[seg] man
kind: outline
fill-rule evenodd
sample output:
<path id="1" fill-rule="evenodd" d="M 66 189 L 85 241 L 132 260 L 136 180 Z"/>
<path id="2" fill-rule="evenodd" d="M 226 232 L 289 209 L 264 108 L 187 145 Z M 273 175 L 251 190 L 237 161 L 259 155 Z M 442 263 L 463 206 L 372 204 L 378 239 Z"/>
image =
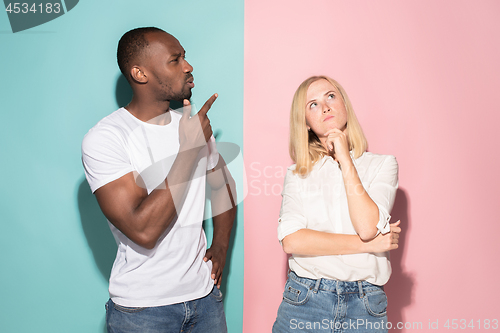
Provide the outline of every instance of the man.
<path id="1" fill-rule="evenodd" d="M 177 39 L 162 30 L 155 28 L 138 28 L 125 33 L 119 42 L 117 56 L 120 69 L 132 87 L 133 97 L 129 105 L 116 111 L 103 119 L 87 133 L 82 144 L 83 162 L 87 179 L 118 243 L 118 251 L 110 276 L 110 299 L 106 305 L 107 313 L 106 319 L 109 332 L 227 332 L 220 287 L 232 225 L 235 215 L 234 182 L 227 170 L 223 158 L 218 154 L 207 113 L 217 96 L 213 94 L 196 115 L 190 118 L 190 104 L 191 90 L 194 86 L 191 65 L 185 60 L 185 51 Z M 211 202 L 214 230 L 212 246 L 206 251 L 206 239 L 202 226 L 205 204 L 205 181 L 211 189 Z M 183 101 L 184 106 L 182 114 L 170 109 L 171 100 Z"/>

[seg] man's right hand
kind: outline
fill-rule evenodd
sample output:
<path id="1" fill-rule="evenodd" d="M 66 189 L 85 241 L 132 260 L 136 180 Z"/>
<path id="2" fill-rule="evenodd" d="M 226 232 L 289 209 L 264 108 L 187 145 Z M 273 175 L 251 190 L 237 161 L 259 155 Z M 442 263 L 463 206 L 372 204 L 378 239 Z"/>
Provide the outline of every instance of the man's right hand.
<path id="1" fill-rule="evenodd" d="M 186 99 L 183 102 L 183 113 L 179 127 L 179 134 L 180 150 L 182 151 L 190 149 L 200 149 L 204 147 L 212 135 L 212 129 L 208 118 L 207 113 L 218 96 L 218 94 L 214 94 L 208 99 L 198 113 L 192 117 L 190 117 L 191 109 L 191 103 Z"/>

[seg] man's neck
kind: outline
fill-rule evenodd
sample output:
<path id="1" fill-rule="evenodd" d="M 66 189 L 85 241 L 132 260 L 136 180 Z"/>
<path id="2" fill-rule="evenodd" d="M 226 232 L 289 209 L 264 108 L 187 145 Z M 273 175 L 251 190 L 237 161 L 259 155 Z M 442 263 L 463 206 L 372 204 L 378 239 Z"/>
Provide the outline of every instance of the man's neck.
<path id="1" fill-rule="evenodd" d="M 170 123 L 170 115 L 169 111 L 170 105 L 170 101 L 164 101 L 160 102 L 156 101 L 152 103 L 144 101 L 134 96 L 133 100 L 124 108 L 128 111 L 135 117 L 141 121 L 153 124 L 161 125 L 165 125 Z"/>

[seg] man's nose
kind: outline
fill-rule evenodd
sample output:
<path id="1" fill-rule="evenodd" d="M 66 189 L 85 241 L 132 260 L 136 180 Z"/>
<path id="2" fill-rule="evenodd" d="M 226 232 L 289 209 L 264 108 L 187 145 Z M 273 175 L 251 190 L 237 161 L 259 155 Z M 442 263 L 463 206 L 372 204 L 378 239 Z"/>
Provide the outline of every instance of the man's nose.
<path id="1" fill-rule="evenodd" d="M 191 72 L 193 71 L 193 67 L 190 65 L 188 61 L 185 61 L 184 70 L 184 72 Z"/>

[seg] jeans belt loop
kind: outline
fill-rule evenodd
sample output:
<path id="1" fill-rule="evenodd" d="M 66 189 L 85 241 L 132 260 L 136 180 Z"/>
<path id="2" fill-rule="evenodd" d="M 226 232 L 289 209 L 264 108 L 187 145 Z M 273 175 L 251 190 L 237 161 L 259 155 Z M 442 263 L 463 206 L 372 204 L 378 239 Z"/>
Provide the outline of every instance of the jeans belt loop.
<path id="1" fill-rule="evenodd" d="M 361 299 L 363 298 L 364 294 L 363 288 L 362 285 L 362 281 L 357 281 L 358 283 L 359 295 Z"/>
<path id="2" fill-rule="evenodd" d="M 320 278 L 316 280 L 316 283 L 313 290 L 314 290 L 315 293 L 317 293 L 319 289 L 322 278 Z"/>

